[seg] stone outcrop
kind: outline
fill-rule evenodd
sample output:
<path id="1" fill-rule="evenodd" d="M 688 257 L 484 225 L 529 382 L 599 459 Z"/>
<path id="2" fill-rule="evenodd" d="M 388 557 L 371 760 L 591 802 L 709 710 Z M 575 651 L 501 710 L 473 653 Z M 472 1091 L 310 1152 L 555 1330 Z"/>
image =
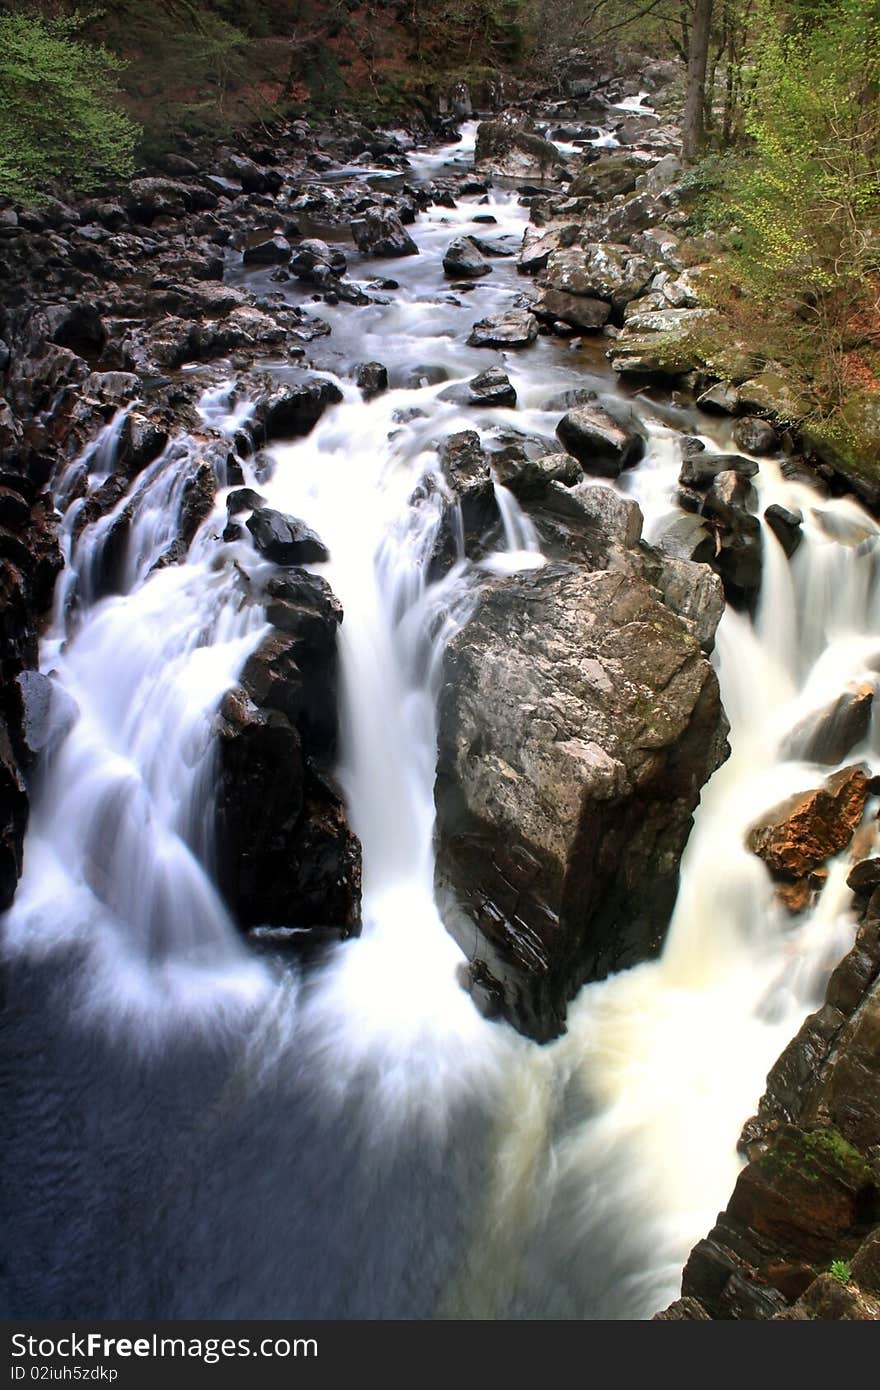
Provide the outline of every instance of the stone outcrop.
<path id="1" fill-rule="evenodd" d="M 854 945 L 832 973 L 823 1006 L 807 1020 L 770 1071 L 757 1114 L 745 1125 L 739 1146 L 748 1159 L 729 1204 L 708 1236 L 696 1245 L 683 1271 L 682 1299 L 659 1317 L 689 1319 L 877 1320 L 880 1316 L 880 1083 L 880 897 L 874 887 L 858 896 L 860 923 Z"/>
<path id="2" fill-rule="evenodd" d="M 641 520 L 636 504 L 601 486 L 548 481 L 547 494 L 568 497 L 569 523 L 589 532 L 598 568 L 562 563 L 483 585 L 470 620 L 449 646 L 440 704 L 437 788 L 439 886 L 452 888 L 461 911 L 448 907 L 448 925 L 470 957 L 469 984 L 484 1008 L 499 1012 L 530 1036 L 544 1041 L 564 1030 L 566 1005 L 581 983 L 643 960 L 659 951 L 676 893 L 678 866 L 702 785 L 726 755 L 726 727 L 715 676 L 692 633 L 646 578 L 639 543 Z M 540 526 L 548 504 L 546 493 L 532 514 Z"/>
<path id="3" fill-rule="evenodd" d="M 535 178 L 540 179 L 556 177 L 565 166 L 565 161 L 555 146 L 527 128 L 524 124 L 508 118 L 481 122 L 477 130 L 474 164 L 476 173 L 521 179 Z"/>
<path id="4" fill-rule="evenodd" d="M 337 734 L 337 680 L 336 633 L 343 612 L 325 581 L 296 567 L 269 579 L 263 597 L 266 615 L 274 630 L 246 662 L 239 686 L 225 695 L 218 720 L 217 861 L 221 888 L 241 927 L 290 928 L 304 946 L 317 931 L 323 941 L 329 932 L 343 938 L 360 930 L 360 845 L 347 824 L 343 800 L 330 775 Z"/>

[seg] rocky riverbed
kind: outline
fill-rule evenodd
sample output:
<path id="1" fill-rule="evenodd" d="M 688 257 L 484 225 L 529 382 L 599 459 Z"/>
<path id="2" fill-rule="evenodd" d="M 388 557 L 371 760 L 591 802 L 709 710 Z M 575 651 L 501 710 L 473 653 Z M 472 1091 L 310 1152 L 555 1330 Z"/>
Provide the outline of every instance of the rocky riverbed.
<path id="1" fill-rule="evenodd" d="M 367 862 L 338 773 L 341 746 L 339 648 L 353 619 L 318 567 L 335 558 L 330 535 L 275 503 L 275 450 L 320 431 L 341 403 L 419 389 L 426 404 L 402 403 L 388 426 L 416 432 L 424 462 L 411 498 L 420 582 L 443 597 L 430 633 L 444 630 L 437 716 L 436 887 L 446 926 L 465 953 L 458 978 L 480 1010 L 542 1043 L 560 1036 L 580 986 L 657 957 L 675 908 L 683 855 L 703 788 L 730 753 L 713 652 L 722 612 L 760 621 L 762 596 L 815 530 L 864 557 L 874 543 L 870 518 L 820 505 L 853 489 L 864 504 L 877 499 L 790 428 L 785 378 L 739 343 L 717 352 L 718 317 L 700 301 L 700 277 L 718 248 L 712 235 L 689 235 L 676 123 L 676 65 L 642 63 L 628 80 L 572 66 L 563 96 L 485 113 L 459 163 L 426 174 L 411 132 L 291 122 L 248 148 L 193 150 L 87 201 L 0 210 L 0 265 L 10 286 L 0 318 L 0 536 L 3 690 L 0 736 L 0 895 L 9 908 L 22 870 L 30 791 L 78 715 L 52 668 L 39 670 L 39 637 L 51 620 L 72 644 L 88 610 L 196 556 L 218 583 L 218 611 L 243 614 L 234 634 L 248 649 L 214 704 L 207 822 L 188 841 L 240 928 L 261 951 L 306 963 L 361 932 Z M 741 1146 L 748 1159 L 727 1212 L 690 1258 L 672 1317 L 876 1317 L 877 1278 L 876 896 L 873 768 L 853 758 L 870 745 L 874 684 L 853 682 L 787 732 L 787 759 L 824 770 L 754 818 L 742 850 L 767 866 L 779 911 L 797 923 L 820 902 L 844 855 L 860 921 L 856 944 L 830 977 L 827 999 L 779 1060 Z M 407 266 L 420 264 L 420 218 L 444 240 L 428 292 L 437 317 L 466 309 L 466 370 L 381 353 L 383 313 L 392 325 Z M 675 505 L 650 515 L 650 486 L 635 500 L 631 481 L 653 455 L 646 407 L 675 422 Z M 522 367 L 540 339 L 582 364 L 583 385 L 535 391 Z M 119 907 L 113 876 L 120 835 L 108 817 L 88 847 L 88 884 L 105 904 Z M 521 243 L 499 224 L 498 188 L 529 213 Z M 764 474 L 780 479 L 780 502 L 758 491 Z M 828 1274 L 833 1260 L 847 1264 L 846 1281 Z M 623 390 L 609 393 L 605 358 Z"/>

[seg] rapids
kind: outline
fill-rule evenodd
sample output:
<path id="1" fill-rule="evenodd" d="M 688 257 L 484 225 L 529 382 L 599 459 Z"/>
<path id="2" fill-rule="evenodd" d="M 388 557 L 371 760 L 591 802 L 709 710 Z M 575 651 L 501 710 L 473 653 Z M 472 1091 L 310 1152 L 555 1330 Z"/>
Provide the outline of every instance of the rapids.
<path id="1" fill-rule="evenodd" d="M 24 877 L 2 931 L 8 1014 L 1 1053 L 7 1181 L 0 1211 L 12 1253 L 0 1289 L 2 1311 L 17 1316 L 645 1318 L 676 1296 L 683 1260 L 726 1202 L 740 1167 L 734 1144 L 775 1058 L 812 1007 L 853 934 L 844 864 L 836 864 L 815 910 L 792 923 L 777 909 L 763 866 L 743 848 L 743 832 L 759 811 L 817 778 L 816 768 L 780 756 L 784 733 L 854 680 L 877 680 L 877 525 L 851 501 L 824 501 L 764 459 L 756 483 L 761 501 L 803 510 L 805 539 L 790 565 L 766 527 L 763 596 L 754 622 L 728 609 L 715 652 L 734 752 L 705 789 L 683 865 L 679 899 L 663 958 L 583 989 L 570 1009 L 568 1034 L 545 1048 L 479 1016 L 455 979 L 461 952 L 443 928 L 433 897 L 434 709 L 446 641 L 467 616 L 474 574 L 463 560 L 438 584 L 425 577 L 440 508 L 410 505 L 416 484 L 437 465 L 434 444 L 458 428 L 552 436 L 560 412 L 546 401 L 575 384 L 621 398 L 600 345 L 543 338 L 525 352 L 501 355 L 520 400 L 515 410 L 471 410 L 442 398 L 445 389 L 500 359 L 464 343 L 473 320 L 507 308 L 524 286 L 507 258 L 467 294 L 451 292 L 439 264 L 448 241 L 469 229 L 516 250 L 528 217 L 511 190 L 424 213 L 411 230 L 422 254 L 381 268 L 401 285 L 384 305 L 321 307 L 333 330 L 314 361 L 344 392 L 307 438 L 273 447 L 270 477 L 244 480 L 319 531 L 333 558 L 320 567 L 343 604 L 340 776 L 364 851 L 364 930 L 307 974 L 277 973 L 244 947 L 213 885 L 210 826 L 212 715 L 266 628 L 242 596 L 238 568 L 257 566 L 246 542 L 217 546 L 225 515 L 226 479 L 183 564 L 152 570 L 167 543 L 189 439 L 181 435 L 139 476 L 115 513 L 78 533 L 79 500 L 67 504 L 67 478 L 57 484 L 66 562 L 41 660 L 63 689 L 62 713 L 35 790 Z M 727 448 L 726 425 L 637 394 L 631 401 L 650 439 L 646 457 L 621 483 L 642 505 L 649 540 L 672 509 L 683 431 Z M 511 495 L 498 487 L 505 547 L 484 563 L 502 572 L 542 563 L 536 532 Z M 252 405 L 208 373 L 201 417 L 233 442 Z M 125 506 L 133 509 L 120 594 L 103 597 L 94 580 L 113 522 Z M 459 145 L 412 154 L 414 178 L 469 164 L 474 123 Z M 388 365 L 391 390 L 367 403 L 351 383 L 351 366 L 374 358 Z M 112 469 L 120 417 L 90 447 L 93 486 Z"/>

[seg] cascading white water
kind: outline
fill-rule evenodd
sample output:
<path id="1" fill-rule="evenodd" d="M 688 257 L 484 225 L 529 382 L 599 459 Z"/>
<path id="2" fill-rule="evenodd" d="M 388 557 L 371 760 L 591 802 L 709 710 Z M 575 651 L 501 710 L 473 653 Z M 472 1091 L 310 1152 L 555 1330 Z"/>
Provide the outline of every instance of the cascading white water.
<path id="1" fill-rule="evenodd" d="M 468 425 L 492 436 L 508 425 L 550 437 L 561 412 L 547 401 L 572 385 L 614 394 L 609 376 L 570 347 L 546 340 L 503 361 L 520 398 L 517 411 L 471 412 L 442 398 L 445 384 L 463 381 L 489 363 L 463 343 L 472 320 L 507 306 L 520 285 L 506 260 L 468 294 L 450 292 L 438 266 L 445 245 L 478 215 L 496 217 L 491 237 L 514 246 L 526 221 L 513 193 L 431 210 L 413 229 L 423 255 L 386 268 L 402 284 L 393 304 L 326 308 L 333 330 L 326 368 L 378 356 L 388 364 L 394 389 L 367 404 L 341 374 L 344 398 L 305 440 L 272 449 L 272 473 L 257 485 L 272 505 L 305 519 L 325 540 L 332 558 L 322 570 L 343 603 L 341 777 L 364 852 L 364 931 L 315 971 L 304 999 L 247 957 L 206 871 L 211 725 L 216 706 L 266 629 L 238 582 L 256 556 L 246 542 L 221 546 L 226 478 L 183 563 L 153 569 L 171 539 L 192 439 L 173 440 L 111 512 L 74 539 L 84 500 L 69 502 L 61 531 L 69 565 L 57 593 L 55 623 L 42 648 L 71 726 L 41 770 L 18 902 L 6 921 L 5 950 L 35 954 L 72 938 L 93 945 L 85 998 L 130 1037 L 154 1034 L 163 1016 L 202 1024 L 254 1007 L 276 1030 L 270 1055 L 267 1029 L 256 1034 L 252 1077 L 306 1065 L 324 1106 L 346 1103 L 358 1078 L 374 1118 L 373 1153 L 409 1130 L 449 1126 L 463 1094 L 492 1116 L 497 1138 L 469 1258 L 448 1284 L 435 1312 L 473 1316 L 643 1317 L 675 1295 L 683 1258 L 726 1200 L 737 1174 L 736 1135 L 758 1099 L 767 1069 L 811 1006 L 851 936 L 844 864 L 836 865 L 815 910 L 793 922 L 782 918 L 762 865 L 743 848 L 743 832 L 762 808 L 827 773 L 780 756 L 782 735 L 852 680 L 876 680 L 877 527 L 853 502 L 824 502 L 764 460 L 756 483 L 761 511 L 773 500 L 804 513 L 804 542 L 790 565 L 766 528 L 763 600 L 755 622 L 729 611 L 721 623 L 716 656 L 734 752 L 706 789 L 683 865 L 680 896 L 664 957 L 580 992 L 564 1038 L 542 1049 L 479 1017 L 455 979 L 461 953 L 441 924 L 433 896 L 434 711 L 445 643 L 467 615 L 474 579 L 464 562 L 430 585 L 426 566 L 441 518 L 435 444 Z M 649 536 L 671 504 L 680 459 L 676 428 L 644 402 L 636 402 L 649 430 L 648 456 L 621 484 L 642 503 Z M 495 484 L 507 548 L 485 562 L 495 571 L 541 564 L 535 532 L 507 490 Z M 234 437 L 253 404 L 214 386 L 201 399 L 202 420 Z M 116 417 L 84 458 L 93 488 L 111 470 L 124 417 Z M 105 593 L 105 545 L 128 508 L 132 518 L 114 593 Z M 461 146 L 412 158 L 416 173 L 429 176 L 445 159 L 471 157 L 473 125 Z M 75 491 L 75 467 L 58 488 L 62 502 Z"/>

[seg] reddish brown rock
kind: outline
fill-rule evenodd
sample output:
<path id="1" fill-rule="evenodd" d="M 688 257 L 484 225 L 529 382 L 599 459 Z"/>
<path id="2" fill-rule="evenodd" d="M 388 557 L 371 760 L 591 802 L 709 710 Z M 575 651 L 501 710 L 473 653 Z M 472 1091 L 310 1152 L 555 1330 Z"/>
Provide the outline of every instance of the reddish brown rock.
<path id="1" fill-rule="evenodd" d="M 749 849 L 764 861 L 775 875 L 790 880 L 804 879 L 828 859 L 848 845 L 862 818 L 867 794 L 867 778 L 863 767 L 850 766 L 830 776 L 821 787 L 795 795 L 766 813 L 749 831 L 747 841 Z"/>

